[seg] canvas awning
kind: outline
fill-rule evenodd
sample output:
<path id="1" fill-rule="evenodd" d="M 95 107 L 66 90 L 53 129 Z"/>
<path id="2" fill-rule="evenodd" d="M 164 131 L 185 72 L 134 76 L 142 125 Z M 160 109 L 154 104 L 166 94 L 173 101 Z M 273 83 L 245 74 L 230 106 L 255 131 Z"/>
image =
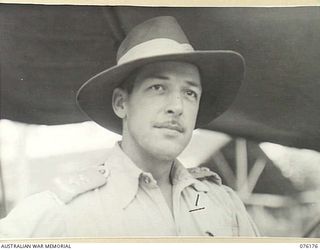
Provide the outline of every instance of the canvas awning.
<path id="1" fill-rule="evenodd" d="M 274 8 L 161 8 L 127 7 L 59 6 L 25 5 L 10 5 L 2 4 L 0 10 L 1 20 L 0 24 L 1 68 L 1 118 L 36 124 L 59 124 L 80 122 L 88 119 L 77 108 L 75 102 L 75 93 L 82 83 L 98 72 L 114 65 L 117 46 L 126 33 L 135 25 L 151 17 L 161 15 L 174 15 L 182 26 L 196 49 L 231 49 L 239 52 L 245 57 L 247 66 L 245 81 L 234 104 L 228 111 L 210 124 L 207 128 L 259 141 L 269 141 L 291 146 L 320 150 L 320 24 L 320 7 Z"/>

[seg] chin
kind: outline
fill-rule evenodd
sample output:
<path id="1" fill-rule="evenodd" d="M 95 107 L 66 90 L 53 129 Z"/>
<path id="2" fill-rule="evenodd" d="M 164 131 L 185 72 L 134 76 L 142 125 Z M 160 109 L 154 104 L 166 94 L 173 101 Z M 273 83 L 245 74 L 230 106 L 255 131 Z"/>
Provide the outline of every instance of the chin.
<path id="1" fill-rule="evenodd" d="M 159 160 L 168 161 L 172 161 L 176 159 L 179 154 L 170 153 L 164 152 L 160 152 L 156 154 L 156 158 Z"/>
<path id="2" fill-rule="evenodd" d="M 180 143 L 166 142 L 159 142 L 149 148 L 152 150 L 153 155 L 157 156 L 155 157 L 162 160 L 173 160 L 179 156 L 181 152 L 185 149 L 186 145 L 181 145 Z"/>

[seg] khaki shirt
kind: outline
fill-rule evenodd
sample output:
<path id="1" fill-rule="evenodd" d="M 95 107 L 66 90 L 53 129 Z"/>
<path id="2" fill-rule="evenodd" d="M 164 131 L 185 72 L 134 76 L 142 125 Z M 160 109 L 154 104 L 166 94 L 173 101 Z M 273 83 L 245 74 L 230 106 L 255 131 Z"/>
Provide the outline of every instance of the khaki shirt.
<path id="1" fill-rule="evenodd" d="M 173 193 L 173 215 L 171 212 L 155 180 L 150 173 L 145 173 L 130 160 L 117 144 L 112 150 L 105 163 L 109 173 L 106 184 L 97 188 L 84 192 L 75 197 L 71 201 L 63 202 L 57 194 L 51 191 L 47 191 L 32 195 L 24 200 L 13 209 L 8 216 L 0 221 L 0 237 L 91 237 L 147 236 L 258 236 L 257 230 L 247 213 L 243 204 L 235 193 L 229 188 L 220 184 L 215 173 L 211 176 L 204 172 L 213 173 L 206 169 L 196 168 L 189 171 L 176 160 L 172 173 Z"/>

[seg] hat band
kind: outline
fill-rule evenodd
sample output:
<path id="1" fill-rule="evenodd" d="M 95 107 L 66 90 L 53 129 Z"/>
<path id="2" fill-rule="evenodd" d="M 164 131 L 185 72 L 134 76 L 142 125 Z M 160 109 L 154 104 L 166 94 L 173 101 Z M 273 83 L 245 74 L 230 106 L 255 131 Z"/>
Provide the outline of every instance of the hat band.
<path id="1" fill-rule="evenodd" d="M 156 38 L 158 39 L 154 39 L 144 42 L 133 47 L 129 50 L 118 60 L 117 65 L 129 62 L 135 60 L 150 57 L 163 55 L 183 53 L 189 52 L 193 52 L 194 51 L 193 47 L 189 44 L 185 43 L 182 44 L 175 41 L 175 40 L 164 38 Z"/>

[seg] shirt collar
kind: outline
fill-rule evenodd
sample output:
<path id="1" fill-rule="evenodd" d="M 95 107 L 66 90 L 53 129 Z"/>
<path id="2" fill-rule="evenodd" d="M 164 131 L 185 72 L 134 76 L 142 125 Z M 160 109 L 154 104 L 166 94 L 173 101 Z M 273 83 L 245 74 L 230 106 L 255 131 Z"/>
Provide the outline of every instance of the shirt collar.
<path id="1" fill-rule="evenodd" d="M 110 173 L 115 190 L 119 194 L 117 197 L 120 201 L 122 208 L 125 208 L 134 198 L 138 190 L 139 184 L 139 177 L 143 171 L 135 165 L 135 164 L 123 151 L 120 146 L 120 142 L 117 142 L 111 151 L 106 163 L 104 164 L 110 168 Z"/>
<path id="2" fill-rule="evenodd" d="M 182 189 L 186 187 L 191 185 L 192 186 L 198 191 L 201 192 L 208 192 L 209 190 L 208 186 L 203 183 L 197 179 L 192 176 L 189 172 L 187 168 L 184 167 L 182 163 L 178 160 L 176 158 L 175 162 L 171 177 L 172 183 L 175 185 L 181 185 L 182 187 L 181 186 Z"/>
<path id="3" fill-rule="evenodd" d="M 124 153 L 120 146 L 120 142 L 117 142 L 114 147 L 111 151 L 107 161 L 106 160 L 105 165 L 109 167 L 112 175 L 113 175 L 113 180 L 116 190 L 120 193 L 119 197 L 121 204 L 122 208 L 125 208 L 135 197 L 138 191 L 139 186 L 139 182 L 145 182 L 145 184 L 149 184 L 150 187 L 157 185 L 156 181 L 150 173 L 144 172 Z M 185 167 L 176 159 L 173 166 L 170 177 L 173 185 L 180 185 L 181 190 L 188 186 L 193 186 L 197 191 L 202 192 L 208 192 L 208 187 L 200 181 L 193 177 Z"/>

